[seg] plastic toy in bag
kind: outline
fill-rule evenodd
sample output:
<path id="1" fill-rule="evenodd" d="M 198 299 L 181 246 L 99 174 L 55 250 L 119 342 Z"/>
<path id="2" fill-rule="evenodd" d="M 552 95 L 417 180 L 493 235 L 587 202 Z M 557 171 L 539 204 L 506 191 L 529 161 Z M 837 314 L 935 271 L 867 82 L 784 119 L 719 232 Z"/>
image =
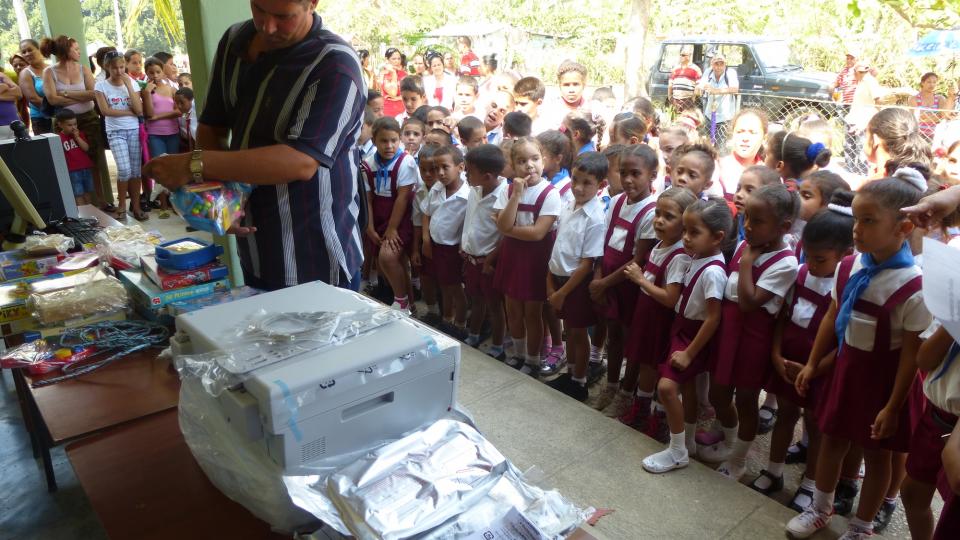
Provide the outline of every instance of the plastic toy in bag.
<path id="1" fill-rule="evenodd" d="M 249 185 L 236 182 L 206 182 L 185 185 L 172 193 L 171 200 L 180 215 L 194 228 L 224 236 L 232 224 L 239 221 L 242 216 L 245 199 L 252 190 Z"/>

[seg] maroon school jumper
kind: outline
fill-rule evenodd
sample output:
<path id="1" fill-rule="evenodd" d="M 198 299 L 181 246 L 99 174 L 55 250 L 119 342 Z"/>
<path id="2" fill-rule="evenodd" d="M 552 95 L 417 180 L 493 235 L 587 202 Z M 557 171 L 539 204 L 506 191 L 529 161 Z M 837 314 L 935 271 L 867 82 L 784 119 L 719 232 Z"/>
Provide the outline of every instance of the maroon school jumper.
<path id="1" fill-rule="evenodd" d="M 807 264 L 800 265 L 792 302 L 786 313 L 788 316 L 792 315 L 800 298 L 804 299 L 815 306 L 815 311 L 805 329 L 789 319 L 784 324 L 781 337 L 781 355 L 784 359 L 803 364 L 807 363 L 821 322 L 829 308 L 832 301 L 830 293 L 822 295 L 804 285 L 808 274 Z M 794 385 L 789 383 L 775 370 L 771 371 L 765 390 L 789 402 L 815 413 L 819 402 L 817 394 L 828 374 L 816 379 L 810 384 L 806 396 L 802 397 L 797 393 Z"/>
<path id="2" fill-rule="evenodd" d="M 620 212 L 628 196 L 623 195 L 614 206 L 612 217 L 605 236 L 604 251 L 601 266 L 602 277 L 606 277 L 634 259 L 634 250 L 636 230 L 644 216 L 655 208 L 656 203 L 652 202 L 648 204 L 639 211 L 632 222 L 620 218 Z M 607 290 L 606 305 L 599 307 L 600 313 L 608 319 L 617 320 L 625 325 L 630 325 L 639 289 L 633 282 L 625 279 Z M 609 245 L 614 229 L 618 227 L 626 229 L 627 234 L 622 252 Z"/>
<path id="3" fill-rule="evenodd" d="M 546 301 L 546 275 L 548 271 L 548 265 L 556 233 L 549 231 L 540 241 L 523 241 L 504 235 L 502 239 L 500 256 L 497 262 L 494 281 L 495 287 L 507 297 L 518 301 Z M 547 185 L 537 198 L 535 204 L 519 204 L 517 212 L 533 212 L 535 223 L 538 218 L 547 195 L 553 190 L 553 185 Z M 512 196 L 512 183 L 508 189 L 508 196 Z"/>
<path id="4" fill-rule="evenodd" d="M 722 317 L 711 370 L 713 379 L 718 384 L 739 388 L 761 389 L 767 381 L 772 368 L 770 359 L 777 316 L 771 314 L 762 306 L 750 312 L 741 311 L 739 304 L 725 298 L 722 302 Z M 787 257 L 793 256 L 792 250 L 783 249 L 758 266 L 754 266 L 752 270 L 753 285 L 756 286 L 760 278 L 769 267 Z M 746 242 L 743 242 L 726 268 L 728 275 L 738 267 Z"/>
<path id="5" fill-rule="evenodd" d="M 672 380 L 681 385 L 692 380 L 700 373 L 707 371 L 713 340 L 701 350 L 686 369 L 681 371 L 674 369 L 669 360 L 670 356 L 677 351 L 686 350 L 690 344 L 694 340 L 704 321 L 685 318 L 684 314 L 690 296 L 697 282 L 705 270 L 712 266 L 724 267 L 722 263 L 717 259 L 706 264 L 697 271 L 689 283 L 682 292 L 678 309 L 670 331 L 671 338 L 668 349 L 663 361 L 659 363 L 658 369 L 661 377 Z"/>
<path id="6" fill-rule="evenodd" d="M 853 310 L 877 318 L 873 351 L 863 351 L 843 342 L 838 353 L 832 379 L 825 395 L 819 421 L 821 432 L 830 436 L 851 441 L 867 449 L 880 449 L 902 452 L 909 451 L 911 431 L 911 401 L 923 397 L 919 379 L 915 376 L 906 400 L 899 412 L 898 426 L 895 434 L 879 441 L 871 438 L 871 427 L 881 409 L 885 407 L 893 390 L 900 361 L 900 349 L 890 349 L 891 315 L 894 308 L 921 290 L 922 276 L 917 276 L 892 294 L 884 304 L 880 306 L 859 298 L 854 305 Z M 856 256 L 848 256 L 841 262 L 837 275 L 837 289 L 840 299 L 847 283 Z"/>
<path id="7" fill-rule="evenodd" d="M 395 161 L 389 173 L 391 197 L 379 196 L 376 191 L 376 173 L 363 161 L 362 168 L 366 174 L 368 185 L 373 200 L 372 217 L 375 230 L 382 238 L 385 234 L 398 194 L 398 178 L 400 167 L 406 159 L 412 159 L 409 155 L 401 151 L 401 155 Z M 408 199 L 408 203 L 397 229 L 397 233 L 407 253 L 412 248 L 413 232 L 413 226 L 411 218 L 413 195 L 411 190 L 411 195 Z M 379 248 L 367 240 L 368 244 L 375 254 L 379 253 Z"/>
<path id="8" fill-rule="evenodd" d="M 637 363 L 654 367 L 663 362 L 670 344 L 670 330 L 675 318 L 674 306 L 665 306 L 641 290 L 637 297 L 630 327 L 627 336 L 625 352 L 629 363 Z M 648 260 L 643 270 L 654 275 L 652 282 L 657 288 L 663 288 L 666 277 L 666 271 L 674 257 L 684 253 L 682 246 L 669 253 L 664 259 L 663 264 L 659 266 Z"/>

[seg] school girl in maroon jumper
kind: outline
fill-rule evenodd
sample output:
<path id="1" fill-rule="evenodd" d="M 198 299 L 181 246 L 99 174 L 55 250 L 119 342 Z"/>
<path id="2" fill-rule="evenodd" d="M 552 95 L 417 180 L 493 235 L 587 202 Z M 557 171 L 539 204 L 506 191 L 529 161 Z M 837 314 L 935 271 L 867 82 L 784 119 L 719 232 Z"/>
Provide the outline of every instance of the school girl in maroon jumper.
<path id="1" fill-rule="evenodd" d="M 838 353 L 830 383 L 825 390 L 819 421 L 822 437 L 817 466 L 816 487 L 811 505 L 787 524 L 787 532 L 796 538 L 805 538 L 829 524 L 833 511 L 833 497 L 844 455 L 855 444 L 863 449 L 866 470 L 855 518 L 851 519 L 846 537 L 863 538 L 872 535 L 873 522 L 890 484 L 892 471 L 892 452 L 908 452 L 911 427 L 908 399 L 918 386 L 916 359 L 920 332 L 929 326 L 932 318 L 924 306 L 921 289 L 921 269 L 915 265 L 907 240 L 914 226 L 899 210 L 917 203 L 923 192 L 924 180 L 913 175 L 873 181 L 860 188 L 853 202 L 854 244 L 859 254 L 844 259 L 838 267 L 832 303 L 822 322 L 807 364 L 797 376 L 796 386 L 799 393 L 805 393 L 822 357 L 839 343 Z"/>
<path id="2" fill-rule="evenodd" d="M 546 273 L 555 235 L 553 229 L 561 208 L 560 196 L 542 175 L 544 157 L 537 139 L 526 137 L 515 140 L 511 150 L 511 160 L 514 172 L 517 176 L 507 190 L 502 192 L 493 207 L 497 214 L 497 227 L 503 236 L 493 284 L 505 295 L 508 325 L 513 341 L 507 360 L 508 364 L 534 377 L 538 377 L 541 365 L 541 340 L 543 336 L 543 305 L 546 300 Z"/>
<path id="3" fill-rule="evenodd" d="M 793 251 L 785 244 L 784 237 L 791 229 L 799 211 L 799 197 L 781 184 L 769 184 L 756 190 L 746 199 L 744 227 L 745 240 L 741 242 L 728 266 L 730 274 L 725 288 L 722 322 L 712 362 L 710 397 L 724 433 L 725 440 L 700 450 L 700 458 L 710 462 L 723 461 L 717 472 L 737 481 L 745 473 L 746 455 L 757 433 L 759 394 L 771 370 L 770 357 L 774 327 L 784 298 L 796 279 L 798 263 Z"/>
<path id="4" fill-rule="evenodd" d="M 366 163 L 368 204 L 372 211 L 372 218 L 367 225 L 366 238 L 372 245 L 372 251 L 379 259 L 380 270 L 387 278 L 395 295 L 394 308 L 409 312 L 410 275 L 408 268 L 408 255 L 413 243 L 412 201 L 412 193 L 421 181 L 416 161 L 402 150 L 400 140 L 400 127 L 394 118 L 382 117 L 372 125 L 373 141 L 378 151 Z"/>
<path id="5" fill-rule="evenodd" d="M 683 215 L 683 246 L 692 257 L 691 263 L 683 278 L 683 289 L 676 308 L 676 316 L 670 331 L 671 339 L 665 360 L 659 364 L 658 396 L 665 409 L 670 432 L 669 446 L 665 450 L 649 456 L 642 461 L 643 468 L 656 475 L 689 465 L 689 457 L 697 455 L 697 444 L 695 440 L 698 402 L 695 381 L 696 376 L 707 369 L 714 336 L 720 325 L 721 301 L 727 277 L 721 250 L 726 238 L 733 232 L 733 217 L 725 201 L 717 196 L 705 200 L 699 200 L 687 208 Z"/>
<path id="6" fill-rule="evenodd" d="M 568 371 L 548 385 L 582 402 L 588 398 L 587 375 L 589 352 L 588 328 L 597 323 L 588 288 L 595 261 L 603 255 L 605 224 L 603 203 L 596 197 L 602 179 L 606 177 L 608 165 L 606 158 L 598 152 L 587 152 L 578 157 L 572 169 L 572 192 L 574 200 L 565 204 L 559 218 L 559 225 L 548 267 L 547 284 L 548 302 L 562 320 L 567 336 Z"/>
<path id="7" fill-rule="evenodd" d="M 942 456 L 947 438 L 955 430 L 960 410 L 960 346 L 941 325 L 920 347 L 917 356 L 917 362 L 920 369 L 927 373 L 923 384 L 925 406 L 910 444 L 910 451 L 906 464 L 907 475 L 900 491 L 912 539 L 935 539 L 934 521 L 931 504 L 939 477 L 943 472 L 943 460 Z M 954 536 L 960 526 L 960 508 L 955 501 L 949 500 L 956 494 L 950 493 L 944 497 L 945 503 L 936 530 L 937 535 L 951 531 Z"/>
<path id="8" fill-rule="evenodd" d="M 607 351 L 608 355 L 607 384 L 598 397 L 594 407 L 603 411 L 613 400 L 619 388 L 620 374 L 624 356 L 625 328 L 629 328 L 639 290 L 635 283 L 625 279 L 623 269 L 633 261 L 645 266 L 650 252 L 657 240 L 653 227 L 654 210 L 657 196 L 652 193 L 652 184 L 657 176 L 659 161 L 655 151 L 644 143 L 628 147 L 620 156 L 620 174 L 623 193 L 611 200 L 607 216 L 607 229 L 603 259 L 590 286 L 590 294 L 607 323 Z"/>
<path id="9" fill-rule="evenodd" d="M 625 270 L 625 275 L 640 288 L 627 338 L 626 352 L 627 368 L 616 397 L 604 412 L 607 416 L 619 418 L 630 425 L 643 426 L 650 416 L 652 399 L 658 377 L 657 372 L 659 364 L 665 360 L 670 341 L 670 330 L 675 317 L 675 308 L 683 288 L 682 279 L 691 261 L 683 246 L 683 212 L 698 199 L 688 189 L 669 188 L 658 196 L 653 226 L 660 242 L 651 250 L 648 262 L 643 268 L 632 262 Z M 622 417 L 629 412 L 629 418 Z"/>
<path id="10" fill-rule="evenodd" d="M 841 190 L 835 193 L 831 203 L 809 218 L 803 232 L 803 243 L 807 246 L 805 263 L 800 266 L 796 282 L 778 321 L 774 336 L 772 356 L 773 370 L 765 386 L 767 393 L 778 396 L 778 413 L 771 437 L 771 446 L 767 465 L 750 485 L 753 489 L 768 495 L 783 488 L 783 469 L 787 452 L 802 408 L 809 442 L 805 474 L 789 506 L 799 512 L 811 502 L 815 484 L 816 460 L 820 439 L 816 419 L 818 390 L 826 380 L 832 367 L 835 350 L 828 351 L 827 358 L 819 363 L 817 377 L 806 395 L 800 396 L 795 389 L 796 376 L 806 363 L 820 324 L 830 305 L 836 267 L 843 257 L 851 254 L 853 242 L 852 234 L 853 220 L 851 208 L 853 193 Z"/>

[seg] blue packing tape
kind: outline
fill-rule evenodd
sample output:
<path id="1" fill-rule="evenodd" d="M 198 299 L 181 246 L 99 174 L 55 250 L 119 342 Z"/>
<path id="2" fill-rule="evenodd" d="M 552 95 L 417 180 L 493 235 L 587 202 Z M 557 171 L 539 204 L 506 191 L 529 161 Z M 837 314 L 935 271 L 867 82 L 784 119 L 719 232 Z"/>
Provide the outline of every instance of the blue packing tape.
<path id="1" fill-rule="evenodd" d="M 422 338 L 426 344 L 426 348 L 430 356 L 439 356 L 440 352 L 438 345 L 436 341 L 433 337 L 424 335 Z"/>
<path id="2" fill-rule="evenodd" d="M 285 405 L 290 413 L 290 417 L 287 422 L 288 425 L 297 443 L 301 442 L 303 437 L 302 433 L 297 424 L 298 408 L 295 402 L 292 394 L 287 384 L 281 380 L 275 380 L 273 383 L 279 387 L 283 395 Z"/>

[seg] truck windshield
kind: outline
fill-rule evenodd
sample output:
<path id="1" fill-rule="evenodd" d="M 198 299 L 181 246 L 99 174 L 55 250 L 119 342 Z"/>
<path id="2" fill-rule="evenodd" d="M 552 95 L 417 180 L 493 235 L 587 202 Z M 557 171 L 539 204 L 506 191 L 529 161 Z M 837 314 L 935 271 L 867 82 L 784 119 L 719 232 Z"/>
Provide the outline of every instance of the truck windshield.
<path id="1" fill-rule="evenodd" d="M 755 44 L 755 50 L 760 63 L 769 70 L 780 70 L 787 69 L 796 65 L 790 62 L 790 50 L 788 44 L 784 41 L 769 41 Z"/>

